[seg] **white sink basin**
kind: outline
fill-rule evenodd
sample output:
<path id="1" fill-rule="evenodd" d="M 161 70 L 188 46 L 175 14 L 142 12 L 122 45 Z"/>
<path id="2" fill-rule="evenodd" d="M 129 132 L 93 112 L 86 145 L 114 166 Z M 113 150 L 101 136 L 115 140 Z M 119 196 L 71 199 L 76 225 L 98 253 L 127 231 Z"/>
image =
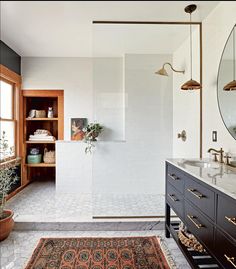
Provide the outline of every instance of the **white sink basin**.
<path id="1" fill-rule="evenodd" d="M 206 161 L 196 160 L 197 161 L 193 160 L 186 160 L 184 163 L 184 164 L 197 167 L 204 168 L 219 168 L 219 164 L 215 163 L 211 163 Z"/>

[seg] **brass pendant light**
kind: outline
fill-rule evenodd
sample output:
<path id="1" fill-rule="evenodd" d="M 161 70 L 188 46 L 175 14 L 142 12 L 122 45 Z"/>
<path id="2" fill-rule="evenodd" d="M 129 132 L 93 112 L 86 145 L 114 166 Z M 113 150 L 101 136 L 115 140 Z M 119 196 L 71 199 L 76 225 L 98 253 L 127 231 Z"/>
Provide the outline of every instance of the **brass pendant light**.
<path id="1" fill-rule="evenodd" d="M 229 82 L 228 84 L 224 86 L 223 90 L 226 91 L 231 91 L 236 90 L 236 82 L 235 78 L 236 74 L 234 73 L 236 73 L 235 66 L 235 60 L 236 62 L 235 53 L 236 48 L 235 45 L 235 28 L 234 26 L 233 35 L 233 81 Z"/>
<path id="2" fill-rule="evenodd" d="M 191 79 L 184 83 L 181 87 L 182 90 L 197 90 L 202 88 L 201 84 L 198 82 L 192 79 L 192 27 L 191 14 L 196 10 L 197 6 L 193 4 L 194 5 L 189 5 L 186 7 L 185 8 L 185 12 L 190 14 L 190 61 L 191 75 Z"/>

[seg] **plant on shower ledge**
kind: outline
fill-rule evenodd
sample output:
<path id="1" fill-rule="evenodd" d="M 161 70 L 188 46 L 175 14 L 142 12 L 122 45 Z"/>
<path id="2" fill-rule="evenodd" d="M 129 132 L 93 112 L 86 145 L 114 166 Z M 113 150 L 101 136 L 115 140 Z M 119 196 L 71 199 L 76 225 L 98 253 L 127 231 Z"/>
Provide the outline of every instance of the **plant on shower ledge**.
<path id="1" fill-rule="evenodd" d="M 14 213 L 10 210 L 6 210 L 5 208 L 7 195 L 10 190 L 12 185 L 16 182 L 18 178 L 16 175 L 16 168 L 20 161 L 18 157 L 18 159 L 11 160 L 8 156 L 13 156 L 14 150 L 13 152 L 13 148 L 9 148 L 8 141 L 6 138 L 6 134 L 3 130 L 2 136 L 0 140 L 0 151 L 1 159 L 4 161 L 1 161 L 0 166 L 0 241 L 1 241 L 7 238 L 13 228 L 14 222 L 12 218 Z"/>
<path id="2" fill-rule="evenodd" d="M 83 131 L 85 133 L 83 141 L 87 144 L 86 148 L 85 149 L 85 153 L 92 153 L 92 148 L 96 147 L 95 146 L 93 142 L 96 142 L 99 135 L 103 130 L 103 126 L 102 126 L 98 123 L 91 123 L 87 125 L 88 126 L 84 128 Z"/>

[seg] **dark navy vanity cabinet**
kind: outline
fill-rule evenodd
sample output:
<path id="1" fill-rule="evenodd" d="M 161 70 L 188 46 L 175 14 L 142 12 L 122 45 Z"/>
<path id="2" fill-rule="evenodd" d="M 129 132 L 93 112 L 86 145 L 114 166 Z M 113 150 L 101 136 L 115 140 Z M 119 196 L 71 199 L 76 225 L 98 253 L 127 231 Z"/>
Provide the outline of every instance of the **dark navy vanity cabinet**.
<path id="1" fill-rule="evenodd" d="M 236 269 L 236 200 L 208 184 L 184 171 L 180 168 L 166 161 L 166 209 L 165 230 L 167 239 L 172 235 L 192 268 L 215 268 Z M 188 229 L 206 249 L 206 253 L 199 253 L 182 245 L 178 238 L 179 221 L 172 221 L 170 210 L 172 209 L 180 220 L 186 225 Z"/>

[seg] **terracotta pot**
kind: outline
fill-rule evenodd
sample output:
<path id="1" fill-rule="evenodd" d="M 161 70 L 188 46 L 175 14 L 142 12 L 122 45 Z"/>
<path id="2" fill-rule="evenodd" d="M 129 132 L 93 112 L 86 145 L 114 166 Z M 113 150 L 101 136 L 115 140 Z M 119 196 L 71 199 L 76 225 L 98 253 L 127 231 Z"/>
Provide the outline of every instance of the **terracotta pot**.
<path id="1" fill-rule="evenodd" d="M 14 225 L 14 221 L 12 217 L 13 217 L 13 212 L 10 210 L 4 210 L 5 214 L 6 212 L 8 216 L 5 218 L 1 220 L 0 221 L 0 241 L 2 241 L 7 238 L 12 230 Z"/>

